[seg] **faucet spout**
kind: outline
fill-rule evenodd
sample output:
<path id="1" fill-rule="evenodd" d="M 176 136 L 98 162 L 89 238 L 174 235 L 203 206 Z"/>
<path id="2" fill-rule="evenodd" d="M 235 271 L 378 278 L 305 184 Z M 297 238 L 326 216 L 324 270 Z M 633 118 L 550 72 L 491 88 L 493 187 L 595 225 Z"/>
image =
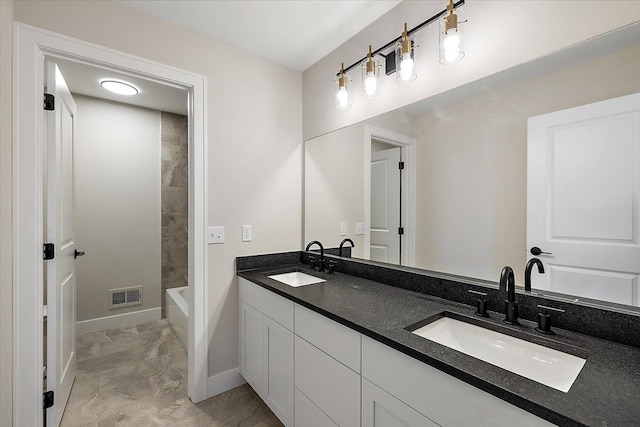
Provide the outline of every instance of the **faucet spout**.
<path id="1" fill-rule="evenodd" d="M 342 257 L 342 253 L 343 247 L 345 244 L 346 243 L 350 243 L 350 247 L 355 247 L 355 245 L 353 241 L 349 238 L 345 238 L 340 244 L 339 249 L 339 256 Z"/>
<path id="2" fill-rule="evenodd" d="M 534 265 L 538 266 L 538 272 L 543 275 L 545 272 L 543 264 L 541 260 L 537 258 L 531 258 L 527 263 L 525 269 L 525 291 L 531 291 L 531 273 Z"/>
<path id="3" fill-rule="evenodd" d="M 324 254 L 324 248 L 320 241 L 315 240 L 308 243 L 305 249 L 307 253 L 311 247 L 315 245 L 319 246 L 320 250 L 320 258 L 319 262 L 320 270 L 321 272 L 324 268 L 324 262 L 325 264 Z"/>
<path id="4" fill-rule="evenodd" d="M 506 266 L 501 270 L 499 286 L 500 291 L 507 291 L 507 300 L 505 300 L 505 318 L 503 322 L 514 325 L 518 325 L 518 304 L 515 299 L 515 279 L 512 267 Z"/>

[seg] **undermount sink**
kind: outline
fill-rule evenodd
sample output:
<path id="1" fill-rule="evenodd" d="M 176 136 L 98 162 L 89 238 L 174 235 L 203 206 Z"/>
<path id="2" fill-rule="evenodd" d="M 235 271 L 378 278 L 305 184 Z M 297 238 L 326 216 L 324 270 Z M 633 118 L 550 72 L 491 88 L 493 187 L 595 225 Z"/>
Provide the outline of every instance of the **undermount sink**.
<path id="1" fill-rule="evenodd" d="M 408 329 L 415 334 L 491 364 L 507 370 L 563 392 L 567 393 L 586 362 L 586 359 L 479 326 L 455 318 L 464 319 L 464 316 L 448 312 L 443 312 L 425 325 L 422 321 L 415 330 L 411 325 Z"/>
<path id="2" fill-rule="evenodd" d="M 325 280 L 299 271 L 291 272 L 273 275 L 267 276 L 272 279 L 293 287 L 297 287 L 324 282 Z"/>

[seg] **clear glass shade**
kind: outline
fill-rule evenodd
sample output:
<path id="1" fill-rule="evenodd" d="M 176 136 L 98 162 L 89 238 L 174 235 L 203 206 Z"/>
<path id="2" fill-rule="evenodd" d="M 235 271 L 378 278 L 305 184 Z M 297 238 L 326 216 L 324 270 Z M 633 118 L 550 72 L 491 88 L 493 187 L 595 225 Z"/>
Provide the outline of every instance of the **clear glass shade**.
<path id="1" fill-rule="evenodd" d="M 368 98 L 373 98 L 380 94 L 380 64 L 375 60 L 367 58 L 361 63 L 362 85 L 362 95 Z"/>
<path id="2" fill-rule="evenodd" d="M 396 80 L 400 83 L 408 83 L 416 79 L 418 77 L 415 73 L 414 50 L 412 44 L 408 52 L 402 48 L 403 42 L 399 41 L 396 47 Z"/>
<path id="3" fill-rule="evenodd" d="M 341 110 L 348 110 L 351 106 L 351 77 L 347 74 L 337 76 L 334 82 L 335 86 L 335 101 L 336 109 Z"/>
<path id="4" fill-rule="evenodd" d="M 458 23 L 456 28 L 450 28 L 447 32 L 445 18 L 440 18 L 440 26 L 439 51 L 440 63 L 445 64 L 452 64 L 457 62 L 464 58 L 464 40 L 462 28 L 463 26 L 462 21 L 463 21 L 461 9 L 456 9 L 456 13 L 458 16 Z"/>

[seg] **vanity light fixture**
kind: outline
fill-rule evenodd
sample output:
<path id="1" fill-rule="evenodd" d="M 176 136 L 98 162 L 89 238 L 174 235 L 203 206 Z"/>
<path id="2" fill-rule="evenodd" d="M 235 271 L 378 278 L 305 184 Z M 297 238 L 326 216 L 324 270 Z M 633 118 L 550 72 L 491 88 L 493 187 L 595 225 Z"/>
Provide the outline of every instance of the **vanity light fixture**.
<path id="1" fill-rule="evenodd" d="M 440 63 L 445 64 L 452 64 L 457 62 L 465 57 L 463 41 L 463 34 L 459 25 L 467 20 L 461 21 L 456 13 L 456 9 L 453 0 L 449 0 L 450 2 L 447 8 L 447 14 L 440 19 L 439 45 L 440 47 Z M 459 14 L 463 10 L 458 10 Z"/>
<path id="2" fill-rule="evenodd" d="M 404 30 L 396 46 L 395 61 L 396 59 L 396 80 L 400 83 L 408 83 L 415 80 L 417 76 L 414 72 L 414 48 L 413 43 L 407 31 L 407 22 L 404 25 Z"/>
<path id="3" fill-rule="evenodd" d="M 336 108 L 339 110 L 346 110 L 351 107 L 350 100 L 350 85 L 351 79 L 349 75 L 345 73 L 344 68 L 344 64 L 342 64 L 340 71 L 335 79 L 335 83 L 336 91 L 335 90 Z"/>
<path id="4" fill-rule="evenodd" d="M 129 96 L 138 95 L 139 91 L 136 87 L 129 83 L 121 81 L 115 80 L 103 80 L 99 83 L 103 88 L 109 91 L 120 95 Z"/>
<path id="5" fill-rule="evenodd" d="M 367 56 L 363 62 L 361 67 L 362 71 L 362 85 L 363 95 L 369 98 L 374 98 L 380 93 L 379 88 L 379 74 L 380 64 L 372 58 L 372 54 L 371 45 L 369 45 L 369 50 Z"/>

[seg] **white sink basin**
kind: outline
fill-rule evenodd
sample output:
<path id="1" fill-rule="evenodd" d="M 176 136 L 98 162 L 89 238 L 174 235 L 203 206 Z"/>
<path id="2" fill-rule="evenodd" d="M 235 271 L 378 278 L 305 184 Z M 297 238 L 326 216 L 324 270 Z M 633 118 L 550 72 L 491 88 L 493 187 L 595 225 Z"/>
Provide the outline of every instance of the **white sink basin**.
<path id="1" fill-rule="evenodd" d="M 297 271 L 294 272 L 286 273 L 268 276 L 268 277 L 272 279 L 293 287 L 298 287 L 313 284 L 325 282 L 325 280 L 308 274 Z"/>
<path id="2" fill-rule="evenodd" d="M 587 360 L 582 358 L 471 324 L 448 317 L 443 317 L 411 332 L 461 352 L 563 392 L 568 392 Z"/>

